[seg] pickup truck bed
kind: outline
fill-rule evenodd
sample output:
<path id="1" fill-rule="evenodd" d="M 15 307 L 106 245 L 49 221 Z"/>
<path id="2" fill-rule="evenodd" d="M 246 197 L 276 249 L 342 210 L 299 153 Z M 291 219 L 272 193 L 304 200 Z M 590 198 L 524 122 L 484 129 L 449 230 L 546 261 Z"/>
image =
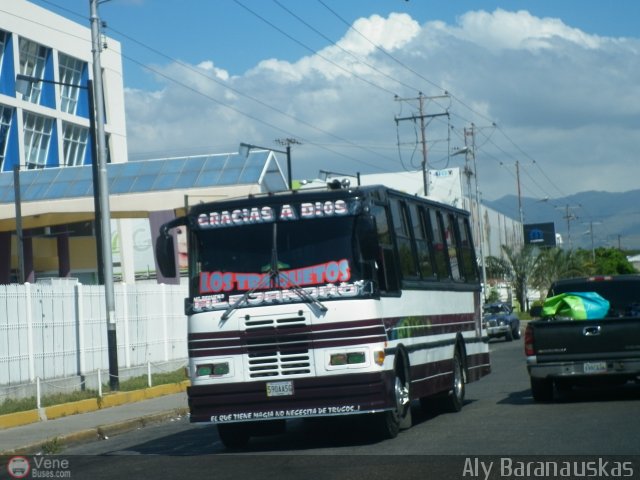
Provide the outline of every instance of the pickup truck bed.
<path id="1" fill-rule="evenodd" d="M 550 288 L 549 297 L 561 293 L 595 291 L 611 302 L 611 307 L 607 317 L 595 320 L 570 320 L 551 317 L 529 322 L 525 334 L 525 350 L 533 397 L 537 401 L 553 400 L 554 388 L 565 389 L 577 384 L 588 385 L 608 383 L 617 384 L 640 379 L 640 313 L 637 308 L 640 297 L 640 274 L 608 277 L 595 277 L 565 280 L 556 283 Z"/>

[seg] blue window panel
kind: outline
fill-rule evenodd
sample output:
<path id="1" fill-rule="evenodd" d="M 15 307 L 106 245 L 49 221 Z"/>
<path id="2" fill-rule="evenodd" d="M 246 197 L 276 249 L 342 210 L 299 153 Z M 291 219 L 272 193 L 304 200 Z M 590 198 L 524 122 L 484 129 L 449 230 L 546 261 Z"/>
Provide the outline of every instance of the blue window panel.
<path id="1" fill-rule="evenodd" d="M 156 161 L 152 162 L 160 164 L 158 169 L 159 173 L 164 174 L 178 174 L 184 169 L 186 162 L 185 160 L 179 160 L 170 160 Z"/>
<path id="2" fill-rule="evenodd" d="M 67 196 L 66 194 L 69 189 L 71 182 L 66 181 L 64 182 L 57 182 L 53 183 L 43 196 L 42 199 L 49 199 L 64 198 Z"/>
<path id="3" fill-rule="evenodd" d="M 259 179 L 262 172 L 264 168 L 264 164 L 259 164 L 261 165 L 256 165 L 246 166 L 242 172 L 238 181 L 238 183 L 256 183 Z"/>
<path id="4" fill-rule="evenodd" d="M 67 193 L 65 197 L 69 198 L 86 196 L 93 195 L 93 185 L 92 181 L 88 180 L 79 180 L 69 185 Z"/>
<path id="5" fill-rule="evenodd" d="M 145 167 L 144 162 L 126 162 L 128 163 L 116 164 L 111 164 L 114 166 L 110 170 L 110 174 L 114 177 L 134 177 L 145 172 Z"/>
<path id="6" fill-rule="evenodd" d="M 184 167 L 182 171 L 184 173 L 190 172 L 194 172 L 199 173 L 203 168 L 207 159 L 203 157 L 199 157 L 197 158 L 191 158 L 186 161 Z"/>
<path id="7" fill-rule="evenodd" d="M 175 183 L 174 188 L 189 188 L 194 185 L 196 181 L 198 176 L 198 172 L 192 171 L 194 172 L 184 172 L 177 178 Z"/>
<path id="8" fill-rule="evenodd" d="M 242 170 L 240 166 L 230 167 L 225 167 L 219 178 L 217 184 L 220 185 L 227 185 L 234 184 L 238 183 L 239 178 Z"/>
<path id="9" fill-rule="evenodd" d="M 150 191 L 156 178 L 156 175 L 141 175 L 136 178 L 132 186 L 130 191 L 135 192 L 145 192 Z"/>
<path id="10" fill-rule="evenodd" d="M 119 177 L 113 179 L 110 185 L 110 193 L 114 194 L 123 193 L 127 193 L 131 191 L 131 188 L 135 181 L 135 177 L 129 176 L 124 177 Z"/>
<path id="11" fill-rule="evenodd" d="M 27 171 L 24 176 L 28 176 L 32 178 L 34 183 L 38 182 L 41 183 L 51 183 L 58 175 L 58 169 L 41 169 L 37 170 Z"/>
<path id="12" fill-rule="evenodd" d="M 0 202 L 5 203 L 14 202 L 14 190 L 13 173 L 8 172 L 0 174 Z"/>
<path id="13" fill-rule="evenodd" d="M 81 166 L 77 166 L 73 167 L 66 167 L 59 169 L 57 169 L 58 173 L 57 182 L 70 182 L 80 178 L 93 178 L 92 169 L 88 166 L 85 167 Z"/>
<path id="14" fill-rule="evenodd" d="M 36 201 L 40 199 L 40 194 L 47 190 L 47 185 L 42 183 L 33 183 L 27 188 L 22 187 L 21 193 L 21 197 L 22 201 Z"/>
<path id="15" fill-rule="evenodd" d="M 215 185 L 217 184 L 226 157 L 208 157 L 204 164 L 201 172 L 194 186 L 203 187 Z"/>
<path id="16" fill-rule="evenodd" d="M 205 187 L 215 185 L 217 184 L 220 174 L 219 170 L 213 170 L 203 169 L 199 174 L 193 186 L 196 187 Z"/>
<path id="17" fill-rule="evenodd" d="M 162 174 L 157 177 L 153 186 L 153 190 L 168 190 L 174 187 L 177 181 L 178 177 L 174 174 Z"/>

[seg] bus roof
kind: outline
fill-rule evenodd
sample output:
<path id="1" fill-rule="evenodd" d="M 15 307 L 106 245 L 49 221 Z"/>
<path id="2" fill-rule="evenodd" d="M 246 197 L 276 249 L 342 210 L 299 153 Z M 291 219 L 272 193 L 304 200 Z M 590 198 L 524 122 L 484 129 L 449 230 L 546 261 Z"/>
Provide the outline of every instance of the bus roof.
<path id="1" fill-rule="evenodd" d="M 382 185 L 352 186 L 344 188 L 329 185 L 325 187 L 254 194 L 242 197 L 228 198 L 195 205 L 190 208 L 190 214 L 197 215 L 207 212 L 213 208 L 219 210 L 241 208 L 248 206 L 256 206 L 293 203 L 302 201 L 307 202 L 319 201 L 342 198 L 355 198 L 360 197 L 375 200 L 386 201 L 389 196 L 417 200 L 424 204 L 457 212 L 464 215 L 469 215 L 468 211 L 427 198 L 402 192 Z"/>

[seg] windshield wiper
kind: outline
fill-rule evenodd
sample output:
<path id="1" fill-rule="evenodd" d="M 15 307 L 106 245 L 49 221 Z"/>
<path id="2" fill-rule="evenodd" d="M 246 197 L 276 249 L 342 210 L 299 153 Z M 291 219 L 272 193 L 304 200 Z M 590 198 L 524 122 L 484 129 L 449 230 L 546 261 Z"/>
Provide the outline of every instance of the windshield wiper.
<path id="1" fill-rule="evenodd" d="M 280 287 L 280 276 L 277 247 L 277 225 L 275 222 L 273 225 L 272 248 L 270 278 L 276 277 L 276 281 L 274 286 Z M 291 286 L 290 290 L 297 294 L 303 301 L 314 305 L 322 312 L 326 312 L 328 309 L 321 302 L 314 298 L 305 290 L 291 279 L 285 277 L 287 281 Z"/>
<path id="2" fill-rule="evenodd" d="M 271 275 L 261 278 L 260 280 L 254 287 L 244 293 L 238 300 L 228 307 L 222 315 L 219 326 L 221 326 L 230 316 L 233 312 L 244 304 L 250 296 L 263 286 L 265 279 L 270 279 Z"/>
<path id="3" fill-rule="evenodd" d="M 265 285 L 265 279 L 268 279 L 270 287 L 275 288 L 280 287 L 280 275 L 277 248 L 277 224 L 274 222 L 272 233 L 272 246 L 270 266 L 268 274 L 261 279 L 255 286 L 243 294 L 241 298 L 227 308 L 221 317 L 220 326 L 226 321 L 235 310 L 242 306 L 253 293 Z M 326 312 L 328 308 L 291 279 L 285 277 L 287 281 L 291 286 L 289 289 L 295 293 L 305 302 L 313 305 L 322 312 Z"/>
<path id="4" fill-rule="evenodd" d="M 298 295 L 304 302 L 309 303 L 315 306 L 322 312 L 326 312 L 328 309 L 324 304 L 307 292 L 304 288 L 297 284 L 291 279 L 287 277 L 287 280 L 291 286 L 289 289 Z"/>

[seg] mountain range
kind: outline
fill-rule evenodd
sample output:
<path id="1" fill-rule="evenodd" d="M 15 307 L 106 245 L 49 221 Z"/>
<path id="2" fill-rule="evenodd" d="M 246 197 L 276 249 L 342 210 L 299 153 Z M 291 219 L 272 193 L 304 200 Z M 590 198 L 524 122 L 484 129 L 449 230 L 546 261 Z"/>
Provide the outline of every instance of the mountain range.
<path id="1" fill-rule="evenodd" d="M 555 231 L 561 235 L 565 246 L 588 249 L 600 247 L 616 247 L 625 250 L 640 250 L 640 190 L 621 192 L 587 191 L 560 198 L 539 200 L 525 197 L 522 198 L 522 211 L 525 224 L 554 222 Z M 516 219 L 520 218 L 518 196 L 508 195 L 493 201 L 482 201 L 486 206 L 505 215 Z"/>

